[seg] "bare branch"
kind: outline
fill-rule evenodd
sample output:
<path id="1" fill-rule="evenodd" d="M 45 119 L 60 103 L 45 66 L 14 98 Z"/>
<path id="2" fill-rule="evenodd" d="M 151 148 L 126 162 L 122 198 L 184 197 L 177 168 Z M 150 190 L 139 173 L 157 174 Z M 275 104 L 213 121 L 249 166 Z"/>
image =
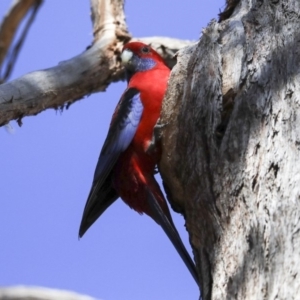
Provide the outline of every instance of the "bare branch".
<path id="1" fill-rule="evenodd" d="M 7 54 L 17 30 L 21 22 L 27 13 L 31 10 L 31 15 L 27 22 L 21 35 L 13 50 L 11 52 L 11 57 L 9 57 L 9 61 L 7 64 L 7 69 L 1 79 L 2 82 L 6 81 L 10 75 L 20 50 L 22 46 L 27 34 L 30 27 L 43 0 L 19 0 L 14 2 L 4 18 L 0 26 L 0 66 L 2 66 L 5 58 Z"/>
<path id="2" fill-rule="evenodd" d="M 114 0 L 110 1 L 106 0 L 100 1 L 93 1 L 92 6 L 98 3 L 99 13 L 103 25 L 99 27 L 99 37 L 87 51 L 69 60 L 62 62 L 56 67 L 31 73 L 11 82 L 3 84 L 0 91 L 0 124 L 2 125 L 13 119 L 20 119 L 26 115 L 34 115 L 48 108 L 58 108 L 66 103 L 70 103 L 86 95 L 96 91 L 105 90 L 109 83 L 118 78 L 121 69 L 118 57 L 124 41 L 130 38 L 126 30 L 124 14 L 123 10 L 118 10 L 122 1 Z M 93 19 L 98 22 L 100 18 Z M 97 9 L 93 6 L 93 11 Z"/>
<path id="3" fill-rule="evenodd" d="M 60 299 L 69 300 L 97 300 L 89 296 L 79 294 L 72 292 L 61 290 L 37 287 L 17 286 L 13 286 L 9 287 L 0 288 L 0 300 L 29 300 L 27 299 L 35 300 L 62 300 Z"/>
<path id="4" fill-rule="evenodd" d="M 119 62 L 114 61 L 114 53 L 117 49 L 110 48 L 113 39 L 105 36 L 84 53 L 72 59 L 63 62 L 54 68 L 33 72 L 11 82 L 3 84 L 0 89 L 0 124 L 2 125 L 12 119 L 16 119 L 21 118 L 26 115 L 34 115 L 48 108 L 57 108 L 63 105 L 67 102 L 70 103 L 86 95 L 98 90 L 104 90 L 113 79 L 120 68 Z"/>
<path id="5" fill-rule="evenodd" d="M 94 20 L 95 38 L 93 45 L 83 53 L 69 60 L 62 62 L 57 66 L 49 69 L 33 72 L 0 86 L 0 125 L 6 124 L 9 120 L 16 119 L 21 120 L 23 116 L 34 115 L 48 108 L 58 108 L 71 103 L 89 94 L 99 91 L 104 91 L 111 82 L 123 79 L 123 72 L 121 66 L 119 57 L 123 44 L 130 40 L 126 27 L 122 1 L 98 1 L 94 0 L 92 3 L 92 19 Z M 173 55 L 180 48 L 185 46 L 190 42 L 166 38 L 146 38 L 141 40 L 148 43 L 149 42 L 160 49 L 158 49 L 167 60 L 172 62 Z"/>
<path id="6" fill-rule="evenodd" d="M 115 30 L 115 34 L 118 39 L 122 41 L 128 41 L 131 37 L 128 32 L 128 31 L 125 19 L 124 8 L 124 0 L 119 1 L 113 0 L 114 1 L 106 0 L 90 0 L 91 4 L 91 14 L 94 31 L 94 41 L 99 40 L 102 36 L 104 31 L 110 29 Z"/>

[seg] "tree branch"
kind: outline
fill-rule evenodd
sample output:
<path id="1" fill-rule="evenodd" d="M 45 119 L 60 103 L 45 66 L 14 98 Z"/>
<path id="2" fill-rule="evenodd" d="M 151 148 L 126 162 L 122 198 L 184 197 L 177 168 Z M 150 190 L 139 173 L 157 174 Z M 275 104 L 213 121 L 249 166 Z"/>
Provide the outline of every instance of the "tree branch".
<path id="1" fill-rule="evenodd" d="M 0 288 L 0 300 L 29 300 L 27 299 L 36 300 L 45 300 L 43 299 L 52 300 L 62 300 L 60 299 L 69 300 L 97 300 L 89 296 L 79 294 L 72 292 L 61 290 L 53 289 L 38 287 L 14 286 L 10 287 L 6 287 Z"/>
<path id="2" fill-rule="evenodd" d="M 88 48 L 85 52 L 69 60 L 60 63 L 55 67 L 30 73 L 23 76 L 15 80 L 4 84 L 0 86 L 0 127 L 13 119 L 17 119 L 19 123 L 24 116 L 34 115 L 46 109 L 51 108 L 57 109 L 69 105 L 85 96 L 98 91 L 104 91 L 111 82 L 122 80 L 124 76 L 119 57 L 124 44 L 132 39 L 127 30 L 123 8 L 123 1 L 115 0 L 111 1 L 107 0 L 91 0 L 92 20 L 94 23 L 94 40 L 92 46 Z M 168 38 L 153 37 L 153 38 L 138 39 L 147 43 L 151 43 L 161 53 L 172 67 L 175 63 L 173 56 L 177 50 L 191 43 L 191 42 Z"/>
<path id="3" fill-rule="evenodd" d="M 11 56 L 8 58 L 7 69 L 0 80 L 0 82 L 5 82 L 10 75 L 20 50 L 22 46 L 27 34 L 30 27 L 43 0 L 19 0 L 14 2 L 7 13 L 4 17 L 2 22 L 0 26 L 0 66 L 3 66 L 4 60 L 7 54 L 17 30 L 21 22 L 32 7 L 32 12 L 30 17 L 27 22 L 19 39 L 14 48 L 11 52 Z"/>

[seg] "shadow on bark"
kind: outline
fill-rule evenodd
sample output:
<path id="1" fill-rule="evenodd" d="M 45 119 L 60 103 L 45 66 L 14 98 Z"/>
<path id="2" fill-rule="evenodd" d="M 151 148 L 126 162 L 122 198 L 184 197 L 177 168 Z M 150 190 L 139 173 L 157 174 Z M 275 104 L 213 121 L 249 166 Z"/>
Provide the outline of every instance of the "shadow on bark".
<path id="1" fill-rule="evenodd" d="M 222 94 L 222 50 L 220 36 L 227 34 L 223 30 L 229 27 L 230 19 L 221 24 L 211 23 L 205 31 L 187 66 L 188 73 L 184 86 L 184 93 L 177 104 L 175 119 L 176 146 L 170 153 L 172 174 L 179 180 L 184 196 L 184 212 L 200 276 L 200 280 L 204 299 L 211 299 L 216 260 L 220 255 L 220 246 L 232 221 L 232 212 L 241 206 L 241 215 L 246 218 L 240 220 L 245 234 L 244 243 L 250 245 L 262 240 L 263 244 L 250 248 L 227 284 L 227 299 L 237 298 L 236 290 L 244 288 L 243 284 L 247 285 L 245 278 L 253 266 L 253 262 L 258 265 L 258 270 L 263 269 L 263 273 L 271 278 L 271 268 L 264 269 L 267 264 L 276 263 L 268 255 L 268 251 L 277 247 L 272 235 L 276 236 L 276 222 L 272 223 L 273 228 L 265 228 L 264 223 L 257 227 L 249 226 L 251 220 L 256 219 L 260 201 L 264 201 L 267 207 L 275 200 L 270 197 L 263 200 L 257 196 L 258 189 L 264 185 L 264 178 L 258 179 L 259 165 L 256 176 L 248 176 L 246 170 L 249 166 L 249 157 L 257 155 L 262 151 L 265 135 L 274 139 L 279 132 L 275 129 L 279 111 L 273 107 L 283 100 L 288 104 L 286 108 L 290 116 L 291 127 L 295 128 L 296 118 L 292 112 L 300 105 L 294 95 L 295 86 L 293 82 L 299 73 L 300 61 L 298 46 L 300 41 L 298 15 L 286 6 L 280 6 L 275 3 L 257 1 L 249 12 L 242 16 L 245 40 L 242 67 L 240 75 L 239 89 L 229 95 L 228 99 L 232 99 L 230 106 Z M 276 179 L 281 166 L 274 161 L 267 166 L 268 172 Z M 273 213 L 264 208 L 263 213 L 265 222 L 272 222 Z M 263 238 L 267 232 L 271 236 L 267 246 Z M 290 143 L 291 135 L 282 137 L 286 143 Z M 248 152 L 254 148 L 254 153 Z M 173 190 L 169 185 L 168 190 Z M 273 145 L 270 151 L 274 151 Z"/>

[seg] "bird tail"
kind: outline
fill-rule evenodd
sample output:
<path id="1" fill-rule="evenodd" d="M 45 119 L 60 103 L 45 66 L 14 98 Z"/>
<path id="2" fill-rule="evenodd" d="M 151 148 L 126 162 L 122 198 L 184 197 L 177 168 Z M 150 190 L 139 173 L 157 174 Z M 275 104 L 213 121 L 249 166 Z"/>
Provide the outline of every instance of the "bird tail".
<path id="1" fill-rule="evenodd" d="M 192 276 L 198 285 L 198 277 L 195 265 L 189 254 L 186 249 L 172 221 L 166 216 L 156 198 L 150 189 L 146 186 L 146 191 L 147 201 L 150 208 L 156 220 L 162 228 L 174 246 L 190 272 Z"/>
<path id="2" fill-rule="evenodd" d="M 114 203 L 119 196 L 118 195 L 115 190 L 111 187 L 110 182 L 110 177 L 102 185 L 96 184 L 92 188 L 85 206 L 81 222 L 79 232 L 79 238 L 81 238 L 90 227 L 102 214 L 110 205 Z"/>

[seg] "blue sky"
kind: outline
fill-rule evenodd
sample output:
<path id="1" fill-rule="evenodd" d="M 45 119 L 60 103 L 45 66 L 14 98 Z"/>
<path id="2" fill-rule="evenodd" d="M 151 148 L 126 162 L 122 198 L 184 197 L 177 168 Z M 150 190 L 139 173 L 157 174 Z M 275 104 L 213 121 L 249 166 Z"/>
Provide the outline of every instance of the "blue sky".
<path id="1" fill-rule="evenodd" d="M 0 129 L 0 189 L 1 193 L 0 230 L 1 241 L 0 254 L 0 286 L 21 284 L 42 286 L 69 290 L 90 295 L 98 299 L 109 300 L 166 300 L 198 299 L 198 289 L 193 279 L 171 244 L 159 226 L 146 216 L 141 216 L 130 209 L 120 200 L 107 210 L 82 239 L 78 241 L 78 229 L 82 213 L 91 184 L 93 174 L 100 150 L 105 138 L 112 113 L 125 87 L 125 83 L 121 82 L 109 87 L 106 92 L 94 94 L 74 104 L 67 110 L 61 113 L 54 110 L 48 110 L 34 117 L 23 118 L 23 125 L 20 129 L 15 122 L 11 123 L 15 130 L 15 134 L 8 134 L 4 129 Z M 92 41 L 92 27 L 90 19 L 89 0 L 68 1 L 51 0 L 43 4 L 25 42 L 11 79 L 15 78 L 32 71 L 51 67 L 82 52 Z M 201 1 L 193 0 L 179 1 L 169 0 L 139 1 L 127 0 L 125 8 L 129 30 L 135 37 L 164 36 L 195 40 L 199 38 L 201 30 L 211 19 L 215 18 L 224 5 L 224 0 Z M 176 225 L 188 249 L 190 248 L 183 218 L 177 214 L 173 214 Z M 0 16 L 4 14 L 12 1 L 0 0 Z"/>

